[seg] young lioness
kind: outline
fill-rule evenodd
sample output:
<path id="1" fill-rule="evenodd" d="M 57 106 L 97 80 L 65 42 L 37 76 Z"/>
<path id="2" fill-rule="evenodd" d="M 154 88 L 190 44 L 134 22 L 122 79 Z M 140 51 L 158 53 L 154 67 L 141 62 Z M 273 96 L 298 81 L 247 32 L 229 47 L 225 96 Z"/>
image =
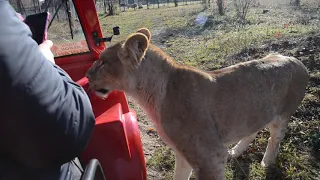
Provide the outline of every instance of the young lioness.
<path id="1" fill-rule="evenodd" d="M 215 71 L 207 72 L 194 68 L 176 64 L 172 58 L 150 42 L 151 35 L 148 29 L 143 28 L 132 34 L 124 41 L 118 43 L 106 49 L 88 71 L 87 76 L 91 87 L 97 95 L 105 98 L 111 90 L 121 90 L 134 98 L 144 109 L 154 124 L 160 136 L 175 152 L 175 180 L 188 180 L 193 168 L 197 179 L 205 180 L 224 179 L 225 164 L 228 156 L 227 145 L 231 143 L 239 142 L 229 153 L 233 157 L 238 157 L 255 137 L 258 131 L 265 127 L 270 128 L 270 135 L 267 148 L 261 163 L 266 167 L 274 162 L 278 152 L 280 142 L 284 137 L 289 119 L 303 99 L 308 80 L 308 73 L 306 67 L 297 59 L 277 54 L 271 54 L 261 59 L 241 63 Z"/>

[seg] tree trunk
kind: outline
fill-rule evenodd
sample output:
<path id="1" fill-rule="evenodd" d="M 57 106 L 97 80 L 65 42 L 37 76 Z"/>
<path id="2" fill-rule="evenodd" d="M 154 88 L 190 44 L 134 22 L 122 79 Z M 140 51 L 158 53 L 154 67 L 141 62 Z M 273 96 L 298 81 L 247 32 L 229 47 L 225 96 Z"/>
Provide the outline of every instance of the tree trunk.
<path id="1" fill-rule="evenodd" d="M 299 7 L 300 5 L 300 0 L 294 0 L 294 5 Z"/>
<path id="2" fill-rule="evenodd" d="M 16 2 L 18 10 L 18 12 L 22 14 L 22 8 L 20 2 L 20 0 L 17 0 Z"/>
<path id="3" fill-rule="evenodd" d="M 33 0 L 34 12 L 35 13 L 37 13 L 36 2 L 37 1 Z"/>
<path id="4" fill-rule="evenodd" d="M 104 10 L 104 14 L 107 14 L 107 5 L 106 0 L 103 0 Z"/>
<path id="5" fill-rule="evenodd" d="M 111 0 L 107 0 L 108 4 L 108 12 L 109 10 L 108 15 L 114 15 L 114 10 L 113 1 Z"/>
<path id="6" fill-rule="evenodd" d="M 39 8 L 39 12 L 43 11 L 41 9 L 40 2 L 38 0 L 37 3 Z"/>
<path id="7" fill-rule="evenodd" d="M 204 5 L 204 9 L 207 9 L 208 8 L 208 4 L 207 0 L 202 0 L 202 4 Z"/>
<path id="8" fill-rule="evenodd" d="M 74 38 L 73 29 L 72 12 L 71 14 L 71 11 L 70 4 L 69 0 L 66 0 L 66 8 L 67 18 L 69 23 L 69 27 L 72 40 Z"/>
<path id="9" fill-rule="evenodd" d="M 160 8 L 159 4 L 159 0 L 157 0 L 158 8 Z"/>
<path id="10" fill-rule="evenodd" d="M 178 0 L 174 0 L 175 7 L 179 6 L 178 5 Z"/>
<path id="11" fill-rule="evenodd" d="M 53 3 L 54 8 L 54 12 L 57 12 L 56 16 L 58 22 L 60 22 L 59 12 L 58 11 L 57 13 L 58 9 L 59 3 L 58 5 L 57 0 L 54 0 Z"/>
<path id="12" fill-rule="evenodd" d="M 223 0 L 217 0 L 218 7 L 219 13 L 220 15 L 224 15 L 226 13 L 224 11 Z"/>

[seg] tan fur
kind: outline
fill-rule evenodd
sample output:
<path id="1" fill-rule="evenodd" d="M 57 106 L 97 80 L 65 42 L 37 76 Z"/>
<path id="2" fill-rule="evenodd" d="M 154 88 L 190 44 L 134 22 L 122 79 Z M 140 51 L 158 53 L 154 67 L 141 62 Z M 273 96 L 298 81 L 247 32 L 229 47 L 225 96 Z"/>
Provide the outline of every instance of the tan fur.
<path id="1" fill-rule="evenodd" d="M 160 136 L 175 152 L 176 160 L 174 180 L 181 180 L 189 179 L 192 168 L 198 180 L 205 180 L 224 179 L 225 166 L 228 153 L 226 146 L 232 143 L 239 142 L 229 153 L 232 157 L 238 157 L 255 137 L 258 131 L 265 127 L 269 127 L 271 132 L 266 152 L 262 161 L 262 165 L 267 167 L 274 162 L 289 119 L 303 99 L 308 80 L 308 72 L 304 65 L 297 59 L 277 54 L 271 54 L 261 59 L 241 63 L 225 68 L 209 72 L 202 71 L 196 68 L 179 65 L 170 57 L 150 42 L 151 35 L 149 30 L 143 28 L 130 35 L 126 40 L 106 49 L 102 54 L 99 60 L 88 70 L 87 75 L 92 89 L 121 90 L 133 97 L 143 108 L 153 122 Z M 96 93 L 104 98 L 107 94 Z"/>

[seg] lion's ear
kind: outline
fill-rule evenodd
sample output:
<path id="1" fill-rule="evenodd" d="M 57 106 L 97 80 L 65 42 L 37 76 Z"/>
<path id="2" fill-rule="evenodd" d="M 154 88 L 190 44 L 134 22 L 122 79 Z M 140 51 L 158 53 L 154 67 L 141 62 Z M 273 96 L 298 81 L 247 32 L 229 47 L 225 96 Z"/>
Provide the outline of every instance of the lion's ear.
<path id="1" fill-rule="evenodd" d="M 147 36 L 149 42 L 150 42 L 151 36 L 151 31 L 150 33 L 149 29 L 145 28 L 141 28 L 136 31 L 140 33 L 141 33 Z"/>
<path id="2" fill-rule="evenodd" d="M 130 65 L 134 67 L 137 67 L 140 63 L 142 59 L 145 55 L 147 49 L 149 45 L 149 41 L 147 36 L 145 34 L 141 33 L 135 33 L 131 35 L 130 35 L 123 44 L 122 46 L 121 55 L 120 59 L 124 65 Z"/>

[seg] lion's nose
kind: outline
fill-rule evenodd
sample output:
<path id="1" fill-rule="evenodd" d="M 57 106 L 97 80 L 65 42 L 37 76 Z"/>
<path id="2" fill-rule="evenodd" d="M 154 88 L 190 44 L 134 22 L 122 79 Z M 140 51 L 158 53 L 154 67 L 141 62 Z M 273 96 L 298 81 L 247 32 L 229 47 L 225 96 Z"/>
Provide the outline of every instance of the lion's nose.
<path id="1" fill-rule="evenodd" d="M 90 76 L 86 74 L 86 78 L 88 79 L 88 83 L 91 84 L 92 84 L 92 78 L 90 78 Z"/>
<path id="2" fill-rule="evenodd" d="M 88 70 L 85 75 L 85 78 L 86 76 L 89 80 L 90 78 L 90 74 L 89 70 Z"/>

